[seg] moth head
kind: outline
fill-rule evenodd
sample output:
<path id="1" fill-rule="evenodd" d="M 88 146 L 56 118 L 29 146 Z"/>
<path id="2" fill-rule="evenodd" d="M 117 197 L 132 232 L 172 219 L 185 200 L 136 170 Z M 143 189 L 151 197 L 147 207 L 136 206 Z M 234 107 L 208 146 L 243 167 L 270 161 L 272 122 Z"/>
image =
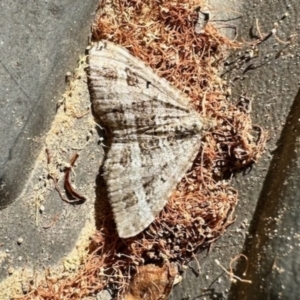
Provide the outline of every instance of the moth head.
<path id="1" fill-rule="evenodd" d="M 193 125 L 193 131 L 195 132 L 199 132 L 203 130 L 203 124 L 199 119 L 199 122 L 195 122 Z"/>

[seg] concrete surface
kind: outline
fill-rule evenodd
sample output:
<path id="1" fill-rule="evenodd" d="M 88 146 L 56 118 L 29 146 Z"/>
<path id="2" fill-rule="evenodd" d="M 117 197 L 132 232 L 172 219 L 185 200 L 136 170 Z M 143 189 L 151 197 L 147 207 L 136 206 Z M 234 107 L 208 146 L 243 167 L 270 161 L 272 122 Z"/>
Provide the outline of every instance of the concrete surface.
<path id="1" fill-rule="evenodd" d="M 97 7 L 98 0 L 86 2 L 70 0 L 30 1 L 2 1 L 0 5 L 0 25 L 1 29 L 0 40 L 0 99 L 1 103 L 0 118 L 0 235 L 0 292 L 7 285 L 3 280 L 25 266 L 30 266 L 32 270 L 56 263 L 72 250 L 84 225 L 93 219 L 94 182 L 98 173 L 100 154 L 94 164 L 94 151 L 100 151 L 97 142 L 98 134 L 94 134 L 95 126 L 91 116 L 79 119 L 65 116 L 65 125 L 55 131 L 53 117 L 63 117 L 63 105 L 57 110 L 57 104 L 64 92 L 70 88 L 65 81 L 65 73 L 75 70 L 79 54 L 83 55 L 87 44 L 93 15 Z M 76 164 L 80 167 L 76 174 L 76 181 L 79 188 L 89 183 L 86 196 L 92 200 L 81 206 L 73 206 L 62 202 L 47 174 L 50 167 L 63 170 L 63 163 L 67 164 L 77 147 L 83 148 Z M 81 102 L 86 107 L 77 107 L 78 111 L 86 112 L 90 105 L 87 88 Z M 54 166 L 46 163 L 45 143 L 49 148 Z M 50 139 L 45 141 L 45 134 L 50 128 L 50 124 L 56 138 L 55 142 Z M 85 128 L 85 132 L 72 132 L 69 128 Z M 70 145 L 64 145 L 60 139 L 69 140 Z M 91 146 L 87 148 L 83 147 L 89 138 Z M 64 146 L 63 151 L 59 151 L 59 146 Z M 85 163 L 83 156 L 91 163 Z M 69 133 L 68 139 L 62 137 Z M 57 177 L 61 180 L 59 171 Z M 1 293 L 0 299 L 5 299 Z"/>
<path id="2" fill-rule="evenodd" d="M 240 283 L 233 285 L 230 294 L 232 299 L 300 299 L 300 293 L 299 289 L 300 279 L 300 261 L 299 257 L 300 245 L 300 227 L 299 210 L 300 188 L 299 189 L 300 178 L 300 92 L 298 92 L 290 111 L 288 118 L 278 143 L 278 148 L 274 151 L 274 155 L 260 195 L 258 203 L 252 222 L 249 235 L 245 245 L 245 253 L 249 259 L 248 277 L 252 282 L 252 284 L 244 284 Z M 238 274 L 242 274 L 245 263 L 239 263 Z"/>
<path id="3" fill-rule="evenodd" d="M 49 127 L 55 113 L 58 99 L 65 89 L 64 77 L 67 71 L 74 69 L 79 55 L 83 50 L 87 42 L 90 29 L 91 14 L 96 10 L 98 0 L 94 0 L 86 2 L 78 0 L 60 0 L 42 1 L 27 0 L 17 1 L 9 0 L 0 2 L 0 25 L 1 29 L 0 42 L 0 103 L 1 107 L 0 114 L 0 209 L 15 200 L 21 192 L 39 150 L 41 141 L 36 138 L 42 136 Z"/>

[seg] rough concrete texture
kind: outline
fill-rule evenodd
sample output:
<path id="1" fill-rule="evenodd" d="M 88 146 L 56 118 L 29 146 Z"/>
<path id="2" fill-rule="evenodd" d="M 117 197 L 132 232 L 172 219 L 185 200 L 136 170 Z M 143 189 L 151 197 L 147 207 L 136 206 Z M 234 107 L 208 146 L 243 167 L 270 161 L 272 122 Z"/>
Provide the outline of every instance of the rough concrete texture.
<path id="1" fill-rule="evenodd" d="M 193 262 L 184 274 L 182 282 L 173 289 L 170 299 L 298 299 L 299 263 L 297 255 L 299 244 L 299 206 L 297 202 L 299 195 L 299 168 L 298 157 L 299 115 L 293 113 L 299 110 L 299 97 L 295 101 L 299 86 L 299 40 L 287 46 L 271 37 L 259 46 L 259 56 L 239 66 L 240 58 L 245 54 L 243 50 L 229 58 L 224 77 L 231 82 L 234 102 L 244 92 L 253 99 L 252 114 L 255 122 L 268 130 L 270 138 L 265 155 L 249 173 L 240 175 L 233 181 L 240 194 L 240 202 L 236 212 L 237 220 L 212 248 L 210 254 L 204 253 L 198 257 L 199 263 Z M 89 234 L 80 231 L 84 226 L 92 232 L 94 224 L 93 212 L 94 184 L 102 156 L 97 143 L 97 136 L 91 115 L 79 118 L 87 109 L 89 99 L 86 92 L 80 95 L 82 102 L 70 115 L 70 106 L 60 108 L 50 132 L 57 132 L 56 138 L 46 138 L 46 144 L 53 158 L 53 164 L 49 164 L 43 147 L 21 198 L 0 212 L 0 278 L 2 282 L 0 289 L 7 284 L 8 274 L 11 282 L 18 281 L 17 269 L 26 265 L 36 267 L 56 264 L 74 248 L 79 236 L 88 238 Z M 11 12 L 8 5 L 0 4 L 4 7 L 0 14 L 6 17 L 19 8 L 20 12 L 14 18 L 23 25 L 27 24 L 28 35 L 20 33 L 20 37 L 10 39 L 7 33 L 4 38 L 11 43 L 20 43 L 24 50 L 23 56 L 31 55 L 27 67 L 17 72 L 18 65 L 28 60 L 18 56 L 8 47 L 1 53 L 1 76 L 14 87 L 18 87 L 17 92 L 8 87 L 0 92 L 4 96 L 7 88 L 12 94 L 7 94 L 3 106 L 6 111 L 0 119 L 3 132 L 12 136 L 16 146 L 2 145 L 1 164 L 15 159 L 14 153 L 25 153 L 36 143 L 22 144 L 25 152 L 20 151 L 17 145 L 26 131 L 34 136 L 44 129 L 52 117 L 56 101 L 50 101 L 63 87 L 63 76 L 69 61 L 76 61 L 79 53 L 83 53 L 86 30 L 77 35 L 82 47 L 73 52 L 67 42 L 76 45 L 69 28 L 75 29 L 73 24 L 76 2 L 82 24 L 79 28 L 87 28 L 93 18 L 89 16 L 95 6 L 67 0 L 65 4 L 53 6 L 54 1 L 42 3 L 47 6 L 37 14 L 27 12 L 40 10 L 32 0 L 19 5 L 11 3 Z M 296 1 L 284 1 L 280 3 L 269 0 L 239 1 L 225 1 L 213 0 L 210 7 L 216 27 L 230 27 L 233 23 L 238 25 L 239 39 L 250 41 L 257 32 L 255 25 L 258 17 L 261 33 L 268 33 L 287 11 L 290 16 L 284 19 L 277 30 L 280 39 L 285 40 L 298 29 Z M 75 150 L 79 155 L 74 176 L 78 189 L 84 191 L 88 199 L 82 206 L 72 206 L 62 202 L 47 175 L 51 170 L 62 182 L 64 165 L 68 163 Z M 230 278 L 216 263 L 216 258 L 227 270 L 231 260 L 244 251 L 251 263 L 246 276 L 242 276 L 244 266 L 243 259 L 235 272 L 238 276 L 252 280 L 253 284 L 241 282 L 236 284 L 231 283 Z M 11 111 L 13 106 L 6 103 L 10 99 L 20 99 L 21 110 L 16 109 L 14 116 Z M 77 268 L 70 256 L 64 265 L 67 269 Z M 33 32 L 39 36 L 35 39 L 29 33 L 31 28 L 42 28 Z M 38 64 L 39 76 L 34 77 L 33 64 Z M 51 11 L 59 15 L 60 22 L 48 15 Z M 70 98 L 68 103 L 76 103 L 79 95 L 74 91 L 75 98 Z M 53 24 L 38 26 L 37 19 Z M 65 21 L 62 12 L 74 14 Z M 57 52 L 63 46 L 68 57 Z M 28 118 L 39 114 L 46 120 Z M 57 79 L 56 70 L 60 70 L 59 85 L 55 83 Z M 24 114 L 24 121 L 19 129 L 19 120 Z M 241 16 L 240 20 L 222 21 Z M 5 29 L 9 26 L 0 18 Z M 43 44 L 34 47 L 38 40 Z M 69 143 L 63 144 L 67 135 Z M 23 115 L 17 116 L 18 111 L 23 111 Z M 26 49 L 27 41 L 32 42 Z M 44 82 L 51 83 L 45 88 Z M 16 195 L 19 190 L 14 186 Z M 16 160 L 16 166 L 21 164 Z"/>
<path id="2" fill-rule="evenodd" d="M 68 90 L 65 94 L 64 101 L 59 108 L 51 127 L 45 139 L 43 147 L 36 161 L 20 199 L 16 201 L 0 212 L 0 276 L 0 299 L 6 299 L 5 287 L 9 286 L 15 288 L 15 293 L 20 293 L 19 287 L 20 278 L 33 277 L 37 270 L 45 266 L 54 266 L 63 260 L 61 271 L 74 271 L 79 263 L 91 236 L 95 231 L 94 204 L 96 180 L 103 157 L 103 151 L 99 144 L 99 136 L 96 125 L 90 112 L 90 99 L 86 84 L 85 57 L 83 57 L 82 62 L 74 74 Z M 80 205 L 65 203 L 59 195 L 60 190 L 64 199 L 75 200 L 65 192 L 65 177 L 66 171 L 74 154 L 79 154 L 78 158 L 70 173 L 71 178 L 70 182 L 75 190 L 86 198 L 86 202 Z M 56 179 L 58 190 L 54 187 Z M 25 273 L 21 270 L 25 267 Z"/>
<path id="3" fill-rule="evenodd" d="M 42 135 L 48 129 L 55 112 L 57 98 L 65 88 L 63 77 L 67 71 L 74 68 L 79 54 L 87 43 L 90 26 L 91 15 L 96 9 L 98 0 L 85 2 L 78 0 L 61 0 L 41 1 L 27 0 L 17 1 L 9 0 L 0 2 L 0 25 L 1 29 L 0 48 L 0 102 L 1 106 L 0 115 L 0 208 L 15 200 L 22 190 L 34 161 L 40 148 L 40 141 L 34 138 Z"/>
<path id="4" fill-rule="evenodd" d="M 252 222 L 250 233 L 246 242 L 245 253 L 249 259 L 248 278 L 252 281 L 252 285 L 238 283 L 232 287 L 231 294 L 233 299 L 268 299 L 300 299 L 300 293 L 299 289 L 300 279 L 300 261 L 299 257 L 300 243 L 300 231 L 299 210 L 300 188 L 299 190 L 300 174 L 300 92 L 298 92 L 290 111 L 288 118 L 278 143 L 278 148 L 274 151 L 274 155 L 270 165 Z M 240 263 L 238 273 L 242 274 L 245 264 Z"/>
<path id="5" fill-rule="evenodd" d="M 101 155 L 97 141 L 99 137 L 96 133 L 93 119 L 89 112 L 90 102 L 86 85 L 78 92 L 65 83 L 65 74 L 76 67 L 79 54 L 83 55 L 89 37 L 91 23 L 98 1 L 67 1 L 5 1 L 0 4 L 1 47 L 0 62 L 0 99 L 1 103 L 0 118 L 0 174 L 1 180 L 0 209 L 0 299 L 6 299 L 2 293 L 7 286 L 16 287 L 14 282 L 18 282 L 18 270 L 27 265 L 31 271 L 44 266 L 54 264 L 71 251 L 80 234 L 86 239 L 92 234 L 81 233 L 81 229 L 90 222 L 91 226 L 86 226 L 86 231 L 94 229 L 93 207 L 94 184 L 101 161 Z M 53 174 L 58 178 L 61 189 L 63 171 L 75 151 L 80 154 L 73 171 L 77 173 L 72 175 L 79 189 L 89 183 L 84 195 L 88 198 L 87 203 L 80 206 L 74 206 L 62 202 L 54 188 L 53 181 L 47 174 Z M 57 104 L 66 90 L 72 90 L 74 98 L 70 107 L 66 107 L 71 100 L 66 96 L 66 103 L 57 110 Z M 55 114 L 57 119 L 51 124 L 50 136 L 45 137 L 45 133 L 49 128 Z M 47 164 L 45 146 L 49 150 L 51 163 Z M 75 268 L 76 262 L 67 262 L 67 269 Z M 5 280 L 9 276 L 10 284 Z M 88 143 L 90 147 L 84 147 Z M 80 103 L 76 102 L 80 98 Z"/>
<path id="6" fill-rule="evenodd" d="M 294 113 L 300 108 L 296 97 L 299 87 L 300 70 L 299 65 L 299 39 L 288 46 L 278 41 L 272 36 L 259 46 L 259 56 L 226 74 L 224 78 L 230 80 L 234 98 L 238 101 L 239 95 L 245 93 L 253 99 L 252 114 L 255 123 L 268 130 L 270 138 L 267 149 L 263 157 L 248 174 L 242 174 L 233 180 L 240 196 L 240 202 L 236 210 L 237 220 L 227 231 L 225 235 L 214 245 L 209 255 L 205 253 L 199 257 L 200 269 L 195 261 L 184 275 L 184 281 L 173 290 L 170 300 L 193 299 L 299 299 L 299 252 L 299 195 L 299 148 L 297 137 L 299 117 Z M 223 16 L 224 10 L 231 18 L 242 15 L 238 28 L 239 40 L 251 41 L 253 37 L 258 35 L 256 28 L 256 19 L 258 19 L 261 32 L 265 34 L 270 32 L 276 22 L 281 25 L 277 28 L 277 36 L 284 41 L 299 30 L 299 13 L 296 1 L 287 1 L 277 2 L 269 0 L 238 2 L 236 7 L 232 0 L 215 7 L 214 15 Z M 236 273 L 240 278 L 253 280 L 253 284 L 241 282 L 232 283 L 229 276 L 215 263 L 216 258 L 228 271 L 230 261 L 244 251 L 250 262 L 249 269 L 246 276 L 241 276 L 245 270 L 245 261 L 241 258 Z M 229 64 L 224 73 L 234 66 L 238 67 L 238 60 L 245 52 L 241 51 L 228 59 Z M 280 22 L 286 12 L 290 15 Z M 231 22 L 224 22 L 222 26 L 231 25 Z M 281 139 L 280 136 L 290 136 Z M 290 111 L 291 118 L 287 117 Z M 276 154 L 276 159 L 272 157 Z"/>

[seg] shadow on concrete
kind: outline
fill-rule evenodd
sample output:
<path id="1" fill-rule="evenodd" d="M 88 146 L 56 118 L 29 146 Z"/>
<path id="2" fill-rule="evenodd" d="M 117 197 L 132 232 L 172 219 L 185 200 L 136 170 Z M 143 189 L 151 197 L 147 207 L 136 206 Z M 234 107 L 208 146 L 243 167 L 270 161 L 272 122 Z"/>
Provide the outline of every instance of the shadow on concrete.
<path id="1" fill-rule="evenodd" d="M 299 207 L 300 193 L 299 186 L 300 178 L 300 89 L 292 106 L 280 138 L 278 142 L 278 147 L 274 152 L 274 156 L 267 175 L 264 184 L 251 224 L 249 231 L 249 235 L 245 243 L 245 249 L 244 254 L 248 257 L 249 263 L 247 278 L 251 280 L 253 284 L 248 284 L 240 282 L 232 286 L 230 293 L 229 299 L 300 299 L 300 294 L 299 287 L 300 279 L 299 241 L 300 229 L 300 205 Z M 237 270 L 237 275 L 242 277 L 244 271 L 246 266 L 244 262 L 238 265 Z"/>

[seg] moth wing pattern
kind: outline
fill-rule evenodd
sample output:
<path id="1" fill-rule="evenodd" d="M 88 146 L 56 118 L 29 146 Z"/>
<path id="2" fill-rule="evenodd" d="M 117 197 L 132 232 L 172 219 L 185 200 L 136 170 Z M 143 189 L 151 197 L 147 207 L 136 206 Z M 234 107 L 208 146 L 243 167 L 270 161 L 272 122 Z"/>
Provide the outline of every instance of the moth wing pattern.
<path id="1" fill-rule="evenodd" d="M 103 167 L 104 171 L 103 175 L 106 182 L 108 194 L 119 236 L 123 238 L 135 236 L 149 226 L 165 205 L 173 190 L 191 166 L 200 148 L 202 124 L 199 114 L 190 106 L 189 101 L 179 90 L 173 87 L 165 80 L 156 75 L 153 71 L 140 60 L 134 57 L 125 49 L 110 42 L 105 41 L 94 44 L 89 52 L 89 89 L 94 112 L 101 126 L 105 127 L 111 137 L 111 144 Z"/>

